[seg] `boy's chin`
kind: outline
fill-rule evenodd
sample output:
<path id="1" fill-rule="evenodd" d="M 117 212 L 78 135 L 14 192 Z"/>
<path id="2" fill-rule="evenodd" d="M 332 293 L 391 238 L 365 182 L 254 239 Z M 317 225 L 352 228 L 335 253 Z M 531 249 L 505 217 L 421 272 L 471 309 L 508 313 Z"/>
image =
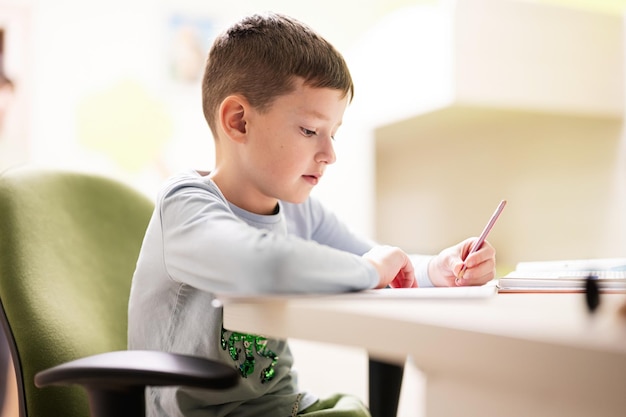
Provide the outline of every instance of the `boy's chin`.
<path id="1" fill-rule="evenodd" d="M 310 194 L 311 193 L 307 193 L 305 194 L 296 196 L 292 196 L 288 198 L 283 199 L 281 200 L 292 204 L 299 204 L 303 203 L 309 198 Z"/>
<path id="2" fill-rule="evenodd" d="M 299 204 L 303 203 L 307 200 L 308 196 L 307 198 L 302 198 L 286 200 L 285 201 L 292 204 Z"/>

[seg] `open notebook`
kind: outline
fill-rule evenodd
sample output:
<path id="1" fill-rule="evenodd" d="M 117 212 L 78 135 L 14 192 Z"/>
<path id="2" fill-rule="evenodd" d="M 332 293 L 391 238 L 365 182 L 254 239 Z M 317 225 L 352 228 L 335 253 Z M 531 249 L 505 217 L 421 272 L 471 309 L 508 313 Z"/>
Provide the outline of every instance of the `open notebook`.
<path id="1" fill-rule="evenodd" d="M 310 293 L 302 294 L 290 294 L 244 295 L 217 294 L 220 303 L 226 304 L 234 302 L 257 302 L 268 299 L 281 300 L 287 300 L 291 299 L 296 300 L 317 298 L 321 297 L 328 300 L 361 300 L 359 299 L 400 300 L 433 299 L 473 299 L 488 298 L 495 295 L 498 291 L 495 279 L 486 284 L 481 286 L 447 287 L 421 288 L 401 288 L 395 289 L 391 288 L 366 290 L 354 292 L 331 294 L 314 294 Z"/>
<path id="2" fill-rule="evenodd" d="M 518 263 L 515 270 L 498 280 L 499 292 L 581 292 L 585 290 L 585 280 L 590 276 L 597 280 L 600 291 L 605 292 L 626 292 L 626 258 L 600 258 L 598 259 L 582 259 L 547 261 L 525 262 Z"/>
<path id="3" fill-rule="evenodd" d="M 496 281 L 492 281 L 481 286 L 445 287 L 415 288 L 399 288 L 395 289 L 391 288 L 366 290 L 357 292 L 332 295 L 328 297 L 334 299 L 339 299 L 343 298 L 352 299 L 360 298 L 381 299 L 458 299 L 487 298 L 497 294 L 497 290 Z"/>

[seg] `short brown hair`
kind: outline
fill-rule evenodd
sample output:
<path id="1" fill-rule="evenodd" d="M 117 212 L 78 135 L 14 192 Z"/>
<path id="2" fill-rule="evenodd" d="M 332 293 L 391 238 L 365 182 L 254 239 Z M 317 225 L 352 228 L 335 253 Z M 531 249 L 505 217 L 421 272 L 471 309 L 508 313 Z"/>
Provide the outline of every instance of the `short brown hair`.
<path id="1" fill-rule="evenodd" d="M 303 78 L 306 85 L 317 88 L 328 88 L 340 90 L 351 100 L 354 93 L 354 87 L 348 67 L 342 55 L 327 41 L 308 26 L 290 17 L 274 13 L 250 15 L 236 23 L 215 39 L 208 56 L 202 83 L 202 98 L 204 115 L 214 135 L 217 135 L 216 114 L 222 100 L 232 94 L 241 94 L 256 108 L 263 110 L 267 109 L 275 98 L 293 91 L 295 77 Z"/>

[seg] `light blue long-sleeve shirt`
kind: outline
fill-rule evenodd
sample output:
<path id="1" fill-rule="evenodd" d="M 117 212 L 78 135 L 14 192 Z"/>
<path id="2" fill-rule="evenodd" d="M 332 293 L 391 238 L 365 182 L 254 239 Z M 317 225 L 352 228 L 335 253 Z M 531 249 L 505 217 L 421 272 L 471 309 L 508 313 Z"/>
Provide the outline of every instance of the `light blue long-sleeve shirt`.
<path id="1" fill-rule="evenodd" d="M 147 403 L 149 416 L 289 416 L 294 408 L 302 410 L 317 400 L 314 394 L 299 392 L 290 349 L 286 341 L 244 334 L 223 329 L 222 308 L 212 302 L 217 294 L 255 295 L 285 293 L 337 293 L 373 288 L 380 282 L 375 268 L 360 256 L 372 248 L 373 243 L 354 234 L 313 197 L 301 204 L 279 203 L 278 214 L 258 215 L 229 204 L 213 181 L 192 171 L 171 178 L 158 196 L 153 216 L 148 226 L 133 279 L 129 307 L 129 349 L 152 349 L 190 354 L 212 358 L 236 367 L 242 375 L 242 381 L 237 387 L 224 391 L 214 391 L 183 388 L 152 388 L 148 390 Z M 427 261 L 415 266 L 420 286 L 431 285 L 427 275 Z"/>

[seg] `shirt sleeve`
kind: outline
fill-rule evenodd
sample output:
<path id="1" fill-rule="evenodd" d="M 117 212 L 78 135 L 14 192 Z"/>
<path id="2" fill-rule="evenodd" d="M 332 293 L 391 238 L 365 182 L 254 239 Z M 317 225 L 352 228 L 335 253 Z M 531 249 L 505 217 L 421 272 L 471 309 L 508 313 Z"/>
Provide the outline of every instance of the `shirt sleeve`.
<path id="1" fill-rule="evenodd" d="M 309 238 L 336 248 L 354 253 L 358 255 L 362 255 L 371 249 L 376 243 L 353 232 L 342 222 L 338 218 L 335 214 L 314 198 L 310 198 L 306 204 L 294 205 L 285 204 L 285 209 L 290 212 L 297 211 L 304 211 L 308 212 L 290 216 L 295 219 L 310 219 L 311 224 L 307 225 L 298 224 L 294 226 L 298 233 L 304 234 Z M 419 254 L 411 254 L 409 257 L 414 267 L 417 282 L 419 287 L 434 287 L 429 277 L 428 270 L 429 261 L 435 256 Z"/>
<path id="2" fill-rule="evenodd" d="M 164 264 L 170 278 L 209 292 L 245 295 L 293 293 L 328 293 L 353 291 L 375 287 L 379 281 L 375 268 L 356 254 L 317 242 L 288 234 L 284 235 L 251 226 L 236 216 L 218 195 L 194 186 L 172 189 L 159 200 Z"/>
<path id="3" fill-rule="evenodd" d="M 409 257 L 414 267 L 416 279 L 419 287 L 423 288 L 430 287 L 435 287 L 429 277 L 428 268 L 430 261 L 435 257 L 430 255 L 410 254 Z"/>
<path id="4" fill-rule="evenodd" d="M 295 234 L 341 250 L 349 252 L 361 256 L 375 246 L 375 242 L 355 233 L 330 210 L 323 205 L 319 200 L 312 197 L 302 204 L 292 204 L 284 203 L 283 206 L 288 218 L 291 219 L 290 227 Z"/>

